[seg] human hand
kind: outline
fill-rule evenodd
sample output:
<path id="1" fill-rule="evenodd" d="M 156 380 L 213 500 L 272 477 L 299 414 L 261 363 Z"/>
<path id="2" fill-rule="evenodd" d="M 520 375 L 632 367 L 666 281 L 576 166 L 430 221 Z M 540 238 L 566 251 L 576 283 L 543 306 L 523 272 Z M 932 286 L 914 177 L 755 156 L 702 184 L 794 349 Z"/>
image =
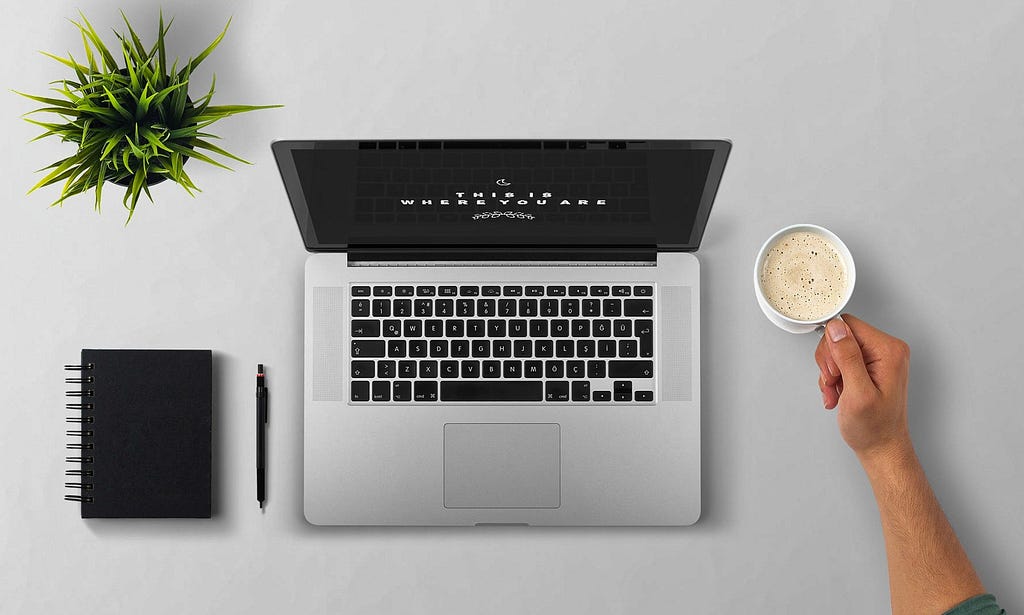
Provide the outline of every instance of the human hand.
<path id="1" fill-rule="evenodd" d="M 823 396 L 824 407 L 830 410 L 838 406 L 838 422 L 841 434 L 846 442 L 862 460 L 875 454 L 898 450 L 910 444 L 906 412 L 910 350 L 906 343 L 848 314 L 829 322 L 815 352 L 815 359 L 821 372 L 818 383 Z"/>

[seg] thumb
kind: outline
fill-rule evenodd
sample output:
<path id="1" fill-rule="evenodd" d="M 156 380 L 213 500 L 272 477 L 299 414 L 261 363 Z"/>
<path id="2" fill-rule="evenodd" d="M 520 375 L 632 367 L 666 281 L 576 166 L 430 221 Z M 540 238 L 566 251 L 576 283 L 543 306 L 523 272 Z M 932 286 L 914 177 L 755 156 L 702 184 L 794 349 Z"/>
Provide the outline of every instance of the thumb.
<path id="1" fill-rule="evenodd" d="M 867 372 L 860 346 L 849 327 L 842 319 L 837 317 L 827 323 L 825 336 L 827 337 L 830 351 L 833 358 L 842 375 L 844 388 L 862 389 L 866 387 L 875 388 L 873 382 Z"/>

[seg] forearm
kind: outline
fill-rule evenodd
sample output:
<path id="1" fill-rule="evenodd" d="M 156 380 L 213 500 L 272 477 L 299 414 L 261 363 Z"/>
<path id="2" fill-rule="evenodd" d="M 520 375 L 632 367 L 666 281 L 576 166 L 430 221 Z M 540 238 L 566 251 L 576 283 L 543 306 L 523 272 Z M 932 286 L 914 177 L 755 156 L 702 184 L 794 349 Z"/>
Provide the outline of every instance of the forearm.
<path id="1" fill-rule="evenodd" d="M 871 483 L 878 506 L 887 554 L 893 615 L 942 613 L 969 597 L 984 593 L 984 589 L 967 556 L 934 495 L 912 446 L 908 444 L 900 449 L 859 458 Z"/>

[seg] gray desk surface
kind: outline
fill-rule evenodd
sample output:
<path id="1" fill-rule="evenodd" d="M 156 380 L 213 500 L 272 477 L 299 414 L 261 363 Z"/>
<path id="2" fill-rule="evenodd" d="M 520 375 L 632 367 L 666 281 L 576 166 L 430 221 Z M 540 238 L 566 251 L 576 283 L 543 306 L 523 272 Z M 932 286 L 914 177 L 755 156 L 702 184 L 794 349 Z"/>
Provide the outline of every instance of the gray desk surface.
<path id="1" fill-rule="evenodd" d="M 286 109 L 229 119 L 217 128 L 228 147 L 256 163 L 230 174 L 196 164 L 189 169 L 204 192 L 194 201 L 173 185 L 160 185 L 127 229 L 114 189 L 98 217 L 84 198 L 47 210 L 53 189 L 25 197 L 35 170 L 69 151 L 57 142 L 24 143 L 37 131 L 17 119 L 32 106 L 10 93 L 0 96 L 5 128 L 0 318 L 3 444 L 0 448 L 0 592 L 3 612 L 60 612 L 87 605 L 109 612 L 404 612 L 711 612 L 876 613 L 888 609 L 886 566 L 877 516 L 867 483 L 820 401 L 812 352 L 816 337 L 782 334 L 761 316 L 750 289 L 751 262 L 763 238 L 785 224 L 809 220 L 830 227 L 847 240 L 860 270 L 851 311 L 907 339 L 912 347 L 911 421 L 916 444 L 939 497 L 987 585 L 1011 611 L 1024 609 L 1017 579 L 1024 564 L 1020 383 L 1022 272 L 1024 9 L 1019 3 L 905 2 L 581 2 L 371 3 L 185 2 L 163 6 L 176 17 L 171 48 L 182 55 L 198 52 L 233 14 L 231 32 L 197 78 L 204 85 L 215 70 L 221 103 L 285 103 Z M 305 524 L 301 510 L 301 282 L 304 253 L 267 144 L 273 137 L 409 137 L 729 137 L 736 143 L 699 257 L 704 265 L 704 513 L 699 525 L 679 530 L 528 529 L 318 529 Z M 216 518 L 208 522 L 83 522 L 63 496 L 63 364 L 84 347 L 204 347 L 216 350 Z M 22 2 L 0 20 L 2 86 L 37 92 L 65 72 L 34 50 L 77 50 L 73 3 Z M 268 509 L 258 513 L 253 486 L 252 379 L 256 362 L 267 363 L 273 389 Z M 156 4 L 102 0 L 87 8 L 95 25 L 109 32 L 121 5 L 147 36 L 155 29 Z"/>

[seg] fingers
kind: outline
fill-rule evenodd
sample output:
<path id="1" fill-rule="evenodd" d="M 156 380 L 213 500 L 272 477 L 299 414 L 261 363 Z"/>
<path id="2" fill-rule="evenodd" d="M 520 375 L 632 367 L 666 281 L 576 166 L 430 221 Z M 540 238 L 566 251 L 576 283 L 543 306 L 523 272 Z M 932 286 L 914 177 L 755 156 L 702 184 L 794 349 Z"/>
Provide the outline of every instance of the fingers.
<path id="1" fill-rule="evenodd" d="M 823 405 L 826 409 L 830 410 L 835 408 L 839 400 L 840 392 L 836 386 L 826 384 L 824 377 L 820 375 L 818 382 L 819 389 L 822 394 L 822 399 Z"/>
<path id="2" fill-rule="evenodd" d="M 823 333 L 815 351 L 815 359 L 820 371 L 826 385 L 833 385 L 840 379 L 840 373 L 831 354 L 827 339 Z"/>
<path id="3" fill-rule="evenodd" d="M 858 339 L 842 318 L 835 318 L 827 323 L 825 336 L 831 356 L 840 372 L 843 382 L 844 389 L 852 388 L 856 390 L 877 390 L 867 371 Z"/>

